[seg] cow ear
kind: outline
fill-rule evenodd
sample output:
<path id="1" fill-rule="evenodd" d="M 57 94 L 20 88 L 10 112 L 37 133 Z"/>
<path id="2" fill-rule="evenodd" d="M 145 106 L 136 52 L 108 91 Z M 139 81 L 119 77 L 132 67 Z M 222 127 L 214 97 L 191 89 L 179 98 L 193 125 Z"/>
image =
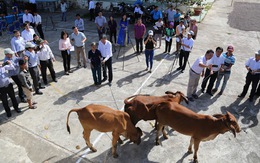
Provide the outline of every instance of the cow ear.
<path id="1" fill-rule="evenodd" d="M 226 118 L 227 116 L 227 118 L 230 122 L 234 121 L 233 117 L 234 117 L 231 113 L 227 111 Z"/>
<path id="2" fill-rule="evenodd" d="M 181 94 L 182 97 L 186 103 L 187 104 L 189 104 L 189 101 L 187 97 L 182 93 Z"/>
<path id="3" fill-rule="evenodd" d="M 177 94 L 170 91 L 166 91 L 165 94 L 170 94 L 175 95 Z"/>

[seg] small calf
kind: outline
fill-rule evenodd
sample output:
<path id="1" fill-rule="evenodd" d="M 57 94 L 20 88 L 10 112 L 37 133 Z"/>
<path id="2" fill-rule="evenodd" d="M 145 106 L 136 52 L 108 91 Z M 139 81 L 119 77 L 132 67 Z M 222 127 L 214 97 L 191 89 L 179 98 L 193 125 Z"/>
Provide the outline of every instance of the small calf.
<path id="1" fill-rule="evenodd" d="M 113 137 L 112 142 L 112 154 L 114 158 L 118 157 L 118 154 L 116 152 L 117 145 L 117 141 L 121 141 L 120 140 L 119 136 L 122 135 L 124 136 L 131 141 L 137 144 L 140 144 L 141 140 L 142 132 L 140 128 L 136 128 L 132 123 L 128 114 L 122 111 L 115 110 L 110 108 L 106 106 L 91 104 L 83 108 L 77 109 L 73 109 L 68 113 L 67 120 L 67 130 L 70 134 L 70 128 L 68 124 L 69 120 L 70 113 L 73 112 L 77 112 L 79 120 L 84 130 L 83 132 L 83 136 L 85 140 L 87 145 L 93 152 L 97 151 L 90 142 L 89 137 L 90 139 L 90 134 L 93 129 L 95 129 L 101 132 L 112 132 Z"/>

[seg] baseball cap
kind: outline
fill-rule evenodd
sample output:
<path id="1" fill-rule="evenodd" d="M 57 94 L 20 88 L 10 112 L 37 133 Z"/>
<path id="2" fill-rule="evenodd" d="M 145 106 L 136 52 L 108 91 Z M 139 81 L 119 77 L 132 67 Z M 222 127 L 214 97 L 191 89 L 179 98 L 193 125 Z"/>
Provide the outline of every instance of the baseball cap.
<path id="1" fill-rule="evenodd" d="M 149 30 L 148 33 L 148 35 L 153 35 L 153 31 L 151 30 Z"/>
<path id="2" fill-rule="evenodd" d="M 230 44 L 227 48 L 227 50 L 229 50 L 233 52 L 234 51 L 234 47 L 231 45 Z"/>
<path id="3" fill-rule="evenodd" d="M 6 48 L 5 50 L 4 48 L 4 52 L 5 56 L 6 54 L 10 54 L 14 55 L 14 53 L 10 48 Z"/>
<path id="4" fill-rule="evenodd" d="M 44 43 L 44 40 L 40 38 L 41 39 L 36 40 L 36 44 L 39 45 L 42 43 Z"/>
<path id="5" fill-rule="evenodd" d="M 25 44 L 25 48 L 32 48 L 36 46 L 30 42 L 28 42 Z"/>
<path id="6" fill-rule="evenodd" d="M 258 52 L 255 52 L 256 55 L 260 55 L 260 50 L 256 51 Z"/>
<path id="7" fill-rule="evenodd" d="M 194 32 L 192 31 L 187 32 L 188 35 L 194 35 Z"/>

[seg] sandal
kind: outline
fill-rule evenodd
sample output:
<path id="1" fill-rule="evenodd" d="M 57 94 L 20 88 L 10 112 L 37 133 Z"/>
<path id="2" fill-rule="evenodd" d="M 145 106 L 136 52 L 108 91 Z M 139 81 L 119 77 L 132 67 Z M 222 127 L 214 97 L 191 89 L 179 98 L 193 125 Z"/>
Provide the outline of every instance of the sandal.
<path id="1" fill-rule="evenodd" d="M 37 103 L 38 102 L 33 102 L 32 105 L 36 105 Z"/>
<path id="2" fill-rule="evenodd" d="M 29 109 L 36 109 L 38 107 L 36 106 L 31 106 L 33 107 L 29 107 Z"/>

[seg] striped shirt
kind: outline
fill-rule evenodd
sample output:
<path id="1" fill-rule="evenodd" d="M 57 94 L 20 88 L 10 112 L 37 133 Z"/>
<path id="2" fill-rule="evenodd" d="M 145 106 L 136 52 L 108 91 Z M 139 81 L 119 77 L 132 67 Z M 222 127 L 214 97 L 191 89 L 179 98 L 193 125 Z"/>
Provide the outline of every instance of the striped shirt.
<path id="1" fill-rule="evenodd" d="M 223 53 L 222 52 L 222 56 L 224 57 L 224 67 L 225 71 L 229 71 L 227 72 L 231 71 L 231 66 L 234 65 L 235 61 L 235 58 L 233 54 L 229 56 L 227 56 L 227 52 Z"/>

